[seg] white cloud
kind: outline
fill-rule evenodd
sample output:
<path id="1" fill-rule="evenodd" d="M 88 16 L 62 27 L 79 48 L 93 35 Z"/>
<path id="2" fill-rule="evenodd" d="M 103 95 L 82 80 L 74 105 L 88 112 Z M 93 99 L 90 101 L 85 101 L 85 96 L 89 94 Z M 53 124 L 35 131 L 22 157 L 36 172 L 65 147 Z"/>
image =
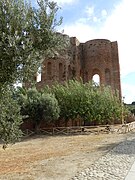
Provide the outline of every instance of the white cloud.
<path id="1" fill-rule="evenodd" d="M 58 5 L 62 6 L 68 4 L 72 4 L 76 2 L 78 0 L 55 0 L 53 1 L 57 2 Z"/>
<path id="2" fill-rule="evenodd" d="M 101 18 L 104 18 L 106 13 L 107 13 L 104 9 L 103 12 L 100 13 L 102 13 L 100 17 L 97 17 L 97 15 L 95 11 L 95 7 L 93 6 L 87 6 L 84 11 L 86 15 L 86 17 L 82 19 L 86 19 L 85 20 L 87 23 L 91 21 L 91 22 L 94 21 L 92 22 L 97 23 L 101 21 Z"/>
<path id="3" fill-rule="evenodd" d="M 108 13 L 107 12 L 104 8 L 101 12 L 101 15 L 103 18 L 107 16 Z"/>
<path id="4" fill-rule="evenodd" d="M 82 24 L 86 24 L 88 20 L 87 18 L 81 18 L 76 22 L 75 23 L 75 24 L 79 23 Z"/>
<path id="5" fill-rule="evenodd" d="M 100 23 L 102 19 L 95 16 L 93 18 L 93 22 L 97 24 L 99 24 Z"/>
<path id="6" fill-rule="evenodd" d="M 90 6 L 92 7 L 86 7 L 86 13 L 88 17 L 92 17 L 94 14 L 94 6 Z"/>
<path id="7" fill-rule="evenodd" d="M 95 33 L 93 28 L 92 28 L 88 25 L 85 23 L 80 22 L 80 19 L 79 21 L 69 26 L 69 25 L 64 26 L 64 33 L 70 35 L 68 36 L 73 36 L 77 37 L 77 38 L 80 42 L 84 42 L 90 39 L 93 39 L 95 37 Z"/>
<path id="8" fill-rule="evenodd" d="M 117 6 L 112 15 L 108 17 L 105 23 L 105 24 L 100 31 L 100 35 L 111 40 L 117 40 L 118 42 L 119 50 L 119 54 L 121 69 L 121 75 L 123 76 L 131 72 L 135 71 L 135 63 L 134 58 L 135 60 L 134 45 L 135 38 L 134 33 L 135 32 L 134 19 L 135 14 L 134 7 L 134 2 L 131 0 L 123 0 L 121 4 L 118 6 Z"/>
<path id="9" fill-rule="evenodd" d="M 99 21 L 99 19 L 95 16 L 94 15 L 93 20 L 95 23 Z"/>

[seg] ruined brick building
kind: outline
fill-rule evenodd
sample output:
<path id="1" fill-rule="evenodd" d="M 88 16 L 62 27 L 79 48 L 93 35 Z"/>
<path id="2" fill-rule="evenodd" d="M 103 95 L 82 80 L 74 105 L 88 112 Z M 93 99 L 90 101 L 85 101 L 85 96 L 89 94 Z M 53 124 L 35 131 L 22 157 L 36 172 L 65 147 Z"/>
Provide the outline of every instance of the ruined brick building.
<path id="1" fill-rule="evenodd" d="M 70 79 L 77 78 L 75 79 L 80 79 L 80 76 L 84 82 L 84 83 L 87 82 L 92 79 L 95 74 L 99 74 L 100 84 L 109 85 L 114 90 L 118 89 L 119 93 L 120 97 L 121 97 L 120 73 L 119 61 L 118 50 L 118 46 L 116 41 L 114 42 L 104 39 L 96 39 L 88 41 L 84 43 L 80 43 L 75 36 L 70 38 L 68 36 L 64 35 L 69 41 L 70 43 L 70 48 L 65 50 L 63 54 L 63 56 L 56 57 L 44 61 L 42 67 L 41 80 L 42 81 L 38 82 L 38 87 L 42 87 L 46 84 L 50 85 L 56 81 L 61 83 Z"/>

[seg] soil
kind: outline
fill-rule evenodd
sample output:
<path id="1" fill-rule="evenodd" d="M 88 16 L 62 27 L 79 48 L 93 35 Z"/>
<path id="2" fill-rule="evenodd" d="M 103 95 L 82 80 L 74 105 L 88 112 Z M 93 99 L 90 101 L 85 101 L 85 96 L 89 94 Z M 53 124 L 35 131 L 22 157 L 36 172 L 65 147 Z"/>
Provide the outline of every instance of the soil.
<path id="1" fill-rule="evenodd" d="M 125 134 L 113 133 L 108 134 L 106 133 L 95 134 L 81 135 L 59 136 L 34 136 L 30 138 L 24 140 L 11 146 L 11 145 L 5 150 L 2 149 L 2 145 L 0 145 L 0 179 L 3 180 L 7 179 L 10 180 L 69 180 L 74 176 L 80 171 L 86 168 L 92 164 L 98 159 L 114 147 L 126 139 L 128 136 L 133 135 L 134 132 L 130 132 Z"/>

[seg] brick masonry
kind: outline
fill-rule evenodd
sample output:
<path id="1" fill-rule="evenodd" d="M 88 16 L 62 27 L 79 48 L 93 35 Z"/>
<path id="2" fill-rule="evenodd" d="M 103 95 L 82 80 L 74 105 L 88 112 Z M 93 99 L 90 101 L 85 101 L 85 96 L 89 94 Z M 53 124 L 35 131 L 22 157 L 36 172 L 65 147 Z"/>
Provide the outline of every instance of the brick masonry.
<path id="1" fill-rule="evenodd" d="M 119 91 L 120 99 L 121 97 L 121 93 L 120 72 L 119 60 L 118 51 L 118 46 L 117 41 L 113 42 L 110 41 L 105 39 L 98 39 L 90 40 L 84 43 L 80 43 L 76 37 L 69 37 L 65 35 L 64 36 L 68 39 L 70 43 L 70 47 L 69 48 L 65 50 L 64 55 L 59 57 L 55 57 L 51 59 L 45 60 L 44 61 L 42 65 L 41 81 L 36 84 L 39 88 L 44 86 L 45 85 L 52 85 L 55 81 L 62 83 L 70 79 L 71 79 L 75 78 L 79 80 L 81 76 L 84 83 L 87 82 L 92 79 L 95 74 L 98 74 L 100 79 L 100 84 L 107 85 L 111 86 L 112 90 L 117 90 Z"/>

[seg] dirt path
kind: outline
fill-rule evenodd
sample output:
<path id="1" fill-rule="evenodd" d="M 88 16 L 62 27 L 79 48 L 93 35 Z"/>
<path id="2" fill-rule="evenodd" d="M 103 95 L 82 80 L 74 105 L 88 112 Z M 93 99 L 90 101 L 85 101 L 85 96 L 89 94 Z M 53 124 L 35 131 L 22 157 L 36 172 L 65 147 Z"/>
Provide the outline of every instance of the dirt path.
<path id="1" fill-rule="evenodd" d="M 66 136 L 57 136 L 53 137 L 49 136 L 35 137 L 16 144 L 6 149 L 5 152 L 0 146 L 0 179 L 2 180 L 6 179 L 11 180 L 16 180 L 20 179 L 29 180 L 66 180 L 71 179 L 71 177 L 75 175 L 78 171 L 82 170 L 87 167 L 94 162 L 105 153 L 119 143 L 124 140 L 129 136 L 134 134 L 133 133 L 121 134 L 116 133 L 112 134 L 86 135 Z"/>

